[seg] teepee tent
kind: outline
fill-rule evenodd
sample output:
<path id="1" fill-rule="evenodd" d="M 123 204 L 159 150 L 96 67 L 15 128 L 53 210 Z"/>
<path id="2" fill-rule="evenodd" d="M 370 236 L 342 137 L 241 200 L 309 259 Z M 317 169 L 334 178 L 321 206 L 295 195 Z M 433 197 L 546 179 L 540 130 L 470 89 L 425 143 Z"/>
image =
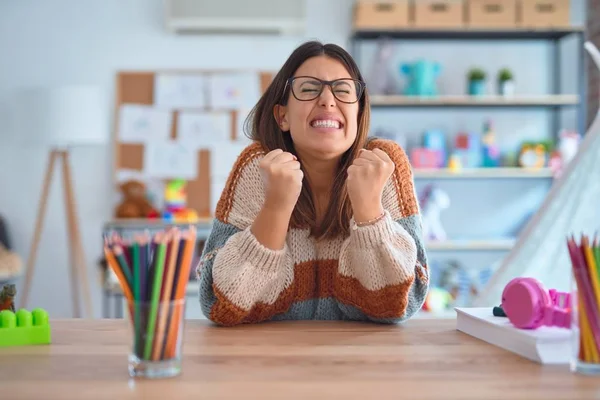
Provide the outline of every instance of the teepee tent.
<path id="1" fill-rule="evenodd" d="M 515 277 L 524 276 L 536 278 L 546 287 L 565 291 L 570 290 L 571 268 L 566 242 L 567 236 L 573 235 L 578 238 L 582 233 L 590 235 L 600 231 L 600 110 L 583 138 L 575 158 L 570 162 L 561 176 L 554 183 L 541 207 L 524 229 L 513 248 L 500 264 L 496 271 L 473 302 L 473 306 L 490 306 L 500 304 L 501 294 L 506 284 Z M 591 43 L 586 41 L 585 47 L 600 71 L 600 51 Z"/>

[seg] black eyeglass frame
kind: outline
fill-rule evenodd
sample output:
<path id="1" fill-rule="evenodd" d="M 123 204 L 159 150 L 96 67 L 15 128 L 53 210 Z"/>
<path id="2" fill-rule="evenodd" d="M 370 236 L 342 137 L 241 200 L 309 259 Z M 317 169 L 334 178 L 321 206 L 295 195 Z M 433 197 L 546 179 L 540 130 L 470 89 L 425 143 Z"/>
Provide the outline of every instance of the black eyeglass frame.
<path id="1" fill-rule="evenodd" d="M 312 101 L 318 98 L 322 93 L 325 87 L 325 86 L 329 86 L 333 95 L 337 100 L 346 104 L 353 104 L 359 101 L 362 97 L 365 91 L 366 87 L 366 83 L 360 80 L 352 78 L 341 78 L 329 81 L 320 79 L 312 76 L 297 76 L 287 79 L 283 92 L 283 100 L 281 104 L 285 104 L 287 101 L 286 96 L 288 87 L 294 97 L 299 101 Z M 294 92 L 293 87 L 293 81 L 299 78 L 310 78 L 321 83 L 322 84 L 321 89 L 315 97 L 311 99 L 299 99 Z M 360 87 L 357 93 L 357 100 L 350 102 L 342 100 L 337 97 L 333 88 L 333 84 L 340 81 L 351 81 Z"/>

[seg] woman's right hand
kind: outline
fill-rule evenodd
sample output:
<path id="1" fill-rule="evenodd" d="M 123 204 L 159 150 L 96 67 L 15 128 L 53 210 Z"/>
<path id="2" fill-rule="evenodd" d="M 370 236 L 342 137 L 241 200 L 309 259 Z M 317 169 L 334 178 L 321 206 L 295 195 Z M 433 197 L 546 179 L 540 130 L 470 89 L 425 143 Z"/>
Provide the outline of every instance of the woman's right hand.
<path id="1" fill-rule="evenodd" d="M 266 154 L 259 165 L 266 191 L 265 205 L 275 210 L 286 211 L 292 212 L 295 206 L 302 189 L 302 182 L 304 174 L 296 157 L 292 154 L 279 149 L 275 149 Z"/>

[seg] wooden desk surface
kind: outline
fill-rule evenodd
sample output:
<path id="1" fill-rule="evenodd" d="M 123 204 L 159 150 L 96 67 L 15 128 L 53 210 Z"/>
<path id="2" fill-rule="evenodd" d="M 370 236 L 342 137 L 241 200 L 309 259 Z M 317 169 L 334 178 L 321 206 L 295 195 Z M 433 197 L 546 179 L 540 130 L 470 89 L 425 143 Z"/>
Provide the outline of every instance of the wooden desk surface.
<path id="1" fill-rule="evenodd" d="M 184 341 L 183 373 L 179 377 L 158 381 L 132 380 L 128 377 L 127 364 L 130 337 L 126 320 L 68 320 L 53 322 L 53 344 L 44 346 L 0 348 L 0 392 L 3 399 L 147 399 L 151 398 L 194 399 L 382 399 L 386 398 L 431 399 L 574 399 L 591 398 L 600 394 L 600 378 L 582 376 L 571 373 L 567 366 L 541 366 L 473 338 L 455 330 L 455 320 L 413 320 L 402 326 L 384 326 L 352 323 L 284 322 L 229 328 L 217 328 L 202 320 L 187 320 Z"/>

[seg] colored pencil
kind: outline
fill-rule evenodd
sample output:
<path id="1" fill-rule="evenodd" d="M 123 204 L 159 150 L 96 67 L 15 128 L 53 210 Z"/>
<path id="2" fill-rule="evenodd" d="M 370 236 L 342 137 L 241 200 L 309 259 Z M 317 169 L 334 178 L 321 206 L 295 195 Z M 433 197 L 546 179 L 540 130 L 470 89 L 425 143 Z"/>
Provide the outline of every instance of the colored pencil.
<path id="1" fill-rule="evenodd" d="M 115 274 L 127 301 L 134 333 L 133 350 L 140 359 L 158 361 L 175 356 L 176 345 L 180 334 L 181 319 L 183 315 L 183 306 L 177 301 L 185 299 L 185 290 L 189 281 L 190 271 L 196 239 L 196 229 L 192 226 L 187 230 L 172 228 L 152 234 L 146 231 L 142 234 L 134 235 L 131 240 L 123 240 L 117 233 L 105 237 L 104 253 L 109 267 Z"/>
<path id="2" fill-rule="evenodd" d="M 600 249 L 597 232 L 592 240 L 586 235 L 582 235 L 578 245 L 573 235 L 567 239 L 567 246 L 571 262 L 574 282 L 577 292 L 579 332 L 579 349 L 578 356 L 581 361 L 591 363 L 600 363 L 600 256 Z"/>

